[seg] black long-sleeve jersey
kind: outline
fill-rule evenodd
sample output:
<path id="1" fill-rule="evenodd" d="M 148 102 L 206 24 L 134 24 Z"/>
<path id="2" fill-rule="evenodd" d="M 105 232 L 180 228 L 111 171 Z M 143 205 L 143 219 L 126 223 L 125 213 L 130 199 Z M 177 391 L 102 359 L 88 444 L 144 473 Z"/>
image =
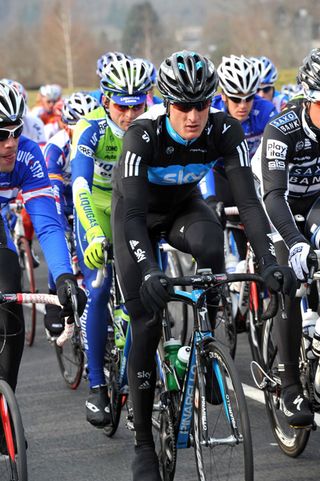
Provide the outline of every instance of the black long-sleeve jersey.
<path id="1" fill-rule="evenodd" d="M 263 137 L 261 149 L 261 163 L 264 197 L 264 201 L 269 217 L 289 248 L 297 242 L 306 241 L 298 230 L 288 204 L 288 199 L 300 199 L 320 193 L 320 146 L 315 132 L 311 129 L 305 104 L 303 103 L 275 116 L 267 125 Z"/>
<path id="2" fill-rule="evenodd" d="M 182 211 L 186 200 L 193 196 L 201 196 L 197 187 L 199 181 L 217 161 L 223 159 L 230 185 L 249 239 L 258 258 L 264 263 L 274 263 L 273 246 L 268 236 L 270 226 L 263 209 L 256 195 L 249 160 L 248 149 L 240 123 L 225 113 L 211 108 L 207 124 L 200 137 L 191 141 L 185 141 L 173 131 L 163 106 L 155 106 L 132 123 L 124 137 L 123 151 L 118 164 L 114 169 L 113 191 L 115 196 L 122 196 L 124 200 L 124 227 L 128 247 L 143 273 L 157 265 L 154 256 L 147 229 L 157 224 L 169 225 L 177 213 Z M 122 221 L 116 218 L 116 222 Z"/>

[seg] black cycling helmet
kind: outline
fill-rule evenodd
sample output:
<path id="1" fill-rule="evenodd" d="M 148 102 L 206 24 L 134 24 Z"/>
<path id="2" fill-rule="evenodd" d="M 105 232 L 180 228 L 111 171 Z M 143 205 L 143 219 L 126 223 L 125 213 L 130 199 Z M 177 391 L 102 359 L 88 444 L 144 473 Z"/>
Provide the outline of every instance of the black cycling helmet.
<path id="1" fill-rule="evenodd" d="M 218 87 L 218 75 L 212 62 L 207 58 L 195 52 L 185 50 L 174 53 L 163 61 L 160 66 L 158 74 L 157 86 L 164 99 L 179 102 L 195 102 L 204 101 L 212 98 Z"/>
<path id="2" fill-rule="evenodd" d="M 319 47 L 311 50 L 309 54 L 305 58 L 302 65 L 299 69 L 297 79 L 297 83 L 301 84 L 303 88 L 305 95 L 309 101 L 320 101 L 320 51 Z"/>
<path id="3" fill-rule="evenodd" d="M 0 83 L 0 127 L 3 127 L 11 125 L 18 124 L 22 119 L 24 115 L 25 111 L 25 101 L 23 96 L 14 86 L 2 81 Z"/>

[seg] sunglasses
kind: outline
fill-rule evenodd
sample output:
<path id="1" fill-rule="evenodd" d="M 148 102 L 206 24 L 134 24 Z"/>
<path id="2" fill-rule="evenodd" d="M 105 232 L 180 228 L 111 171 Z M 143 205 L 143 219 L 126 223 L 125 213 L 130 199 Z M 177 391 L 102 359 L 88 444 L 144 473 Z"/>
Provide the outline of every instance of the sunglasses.
<path id="1" fill-rule="evenodd" d="M 254 99 L 255 95 L 256 94 L 252 94 L 246 97 L 240 97 L 232 96 L 228 96 L 228 99 L 237 104 L 239 104 L 244 101 L 244 102 L 248 103 L 252 101 Z"/>
<path id="2" fill-rule="evenodd" d="M 262 91 L 263 93 L 267 93 L 271 92 L 271 90 L 275 87 L 271 86 L 267 86 L 259 88 L 258 87 L 258 91 Z"/>
<path id="3" fill-rule="evenodd" d="M 199 112 L 203 111 L 210 106 L 211 102 L 211 100 L 204 100 L 206 101 L 202 101 L 191 103 L 183 103 L 171 102 L 169 103 L 175 107 L 173 108 L 175 108 L 181 112 L 187 113 L 195 109 Z"/>
<path id="4" fill-rule="evenodd" d="M 115 109 L 119 111 L 120 112 L 124 112 L 128 110 L 128 109 L 132 109 L 134 111 L 138 111 L 145 107 L 145 103 L 141 103 L 134 105 L 131 106 L 127 105 L 122 105 L 118 104 L 111 100 L 111 102 Z"/>
<path id="5" fill-rule="evenodd" d="M 4 141 L 10 139 L 8 138 L 13 137 L 15 139 L 19 138 L 22 133 L 23 127 L 23 122 L 21 119 L 21 123 L 19 125 L 12 129 L 4 128 L 0 128 L 0 141 Z"/>

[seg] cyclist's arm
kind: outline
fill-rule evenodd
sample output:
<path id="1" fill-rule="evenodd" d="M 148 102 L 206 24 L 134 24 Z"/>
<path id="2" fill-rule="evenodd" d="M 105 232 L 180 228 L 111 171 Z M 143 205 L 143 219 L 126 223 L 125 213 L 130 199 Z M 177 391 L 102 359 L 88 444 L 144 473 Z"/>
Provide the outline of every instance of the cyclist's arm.
<path id="1" fill-rule="evenodd" d="M 101 236 L 103 234 L 99 224 L 96 210 L 92 196 L 92 188 L 94 172 L 94 160 L 95 150 L 98 143 L 99 133 L 99 128 L 97 123 L 93 122 L 89 123 L 87 120 L 83 119 L 77 123 L 73 136 L 71 160 L 72 176 L 72 189 L 74 205 L 81 224 L 86 232 L 88 242 L 101 230 Z"/>
<path id="2" fill-rule="evenodd" d="M 241 126 L 236 120 L 230 118 L 231 127 L 221 135 L 221 145 L 223 150 L 225 167 L 226 172 L 235 201 L 238 207 L 241 219 L 244 225 L 246 234 L 258 260 L 265 262 L 275 262 L 273 245 L 269 236 L 271 230 L 269 222 L 262 206 L 258 199 L 255 188 L 250 163 L 248 149 Z"/>
<path id="3" fill-rule="evenodd" d="M 293 156 L 293 149 L 291 145 L 290 138 L 271 125 L 267 125 L 264 135 L 261 148 L 261 167 L 264 196 L 263 198 L 266 208 L 268 214 L 272 223 L 280 234 L 289 248 L 297 242 L 305 242 L 306 240 L 299 231 L 287 202 L 287 197 L 289 189 L 288 181 L 289 177 L 288 170 L 289 163 Z M 275 158 L 275 151 L 277 150 L 277 158 Z"/>
<path id="4" fill-rule="evenodd" d="M 147 162 L 153 155 L 153 147 L 151 142 L 141 141 L 144 131 L 139 125 L 132 125 L 124 137 L 123 152 L 120 159 L 119 164 L 122 186 L 122 192 L 124 200 L 124 226 L 126 239 L 129 251 L 141 270 L 143 274 L 153 268 L 159 268 L 154 255 L 152 245 L 149 237 L 146 220 L 148 208 L 148 184 L 149 184 L 147 172 L 148 168 Z"/>
<path id="5" fill-rule="evenodd" d="M 55 280 L 62 274 L 68 273 L 72 273 L 70 262 L 70 258 L 63 230 L 61 226 L 56 208 L 54 197 L 43 155 L 39 147 L 35 143 L 30 141 L 30 146 L 28 161 L 26 165 L 22 160 L 17 167 L 23 171 L 21 184 L 23 201 L 30 216 L 49 268 Z"/>

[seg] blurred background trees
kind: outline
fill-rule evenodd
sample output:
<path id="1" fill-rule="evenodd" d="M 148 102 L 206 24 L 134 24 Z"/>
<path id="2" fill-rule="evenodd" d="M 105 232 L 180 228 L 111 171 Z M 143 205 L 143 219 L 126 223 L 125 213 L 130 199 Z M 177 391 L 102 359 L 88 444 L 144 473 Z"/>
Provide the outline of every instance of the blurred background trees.
<path id="1" fill-rule="evenodd" d="M 96 59 L 107 50 L 121 50 L 131 55 L 148 58 L 158 66 L 163 58 L 174 51 L 185 48 L 193 49 L 210 56 L 216 64 L 220 63 L 222 55 L 237 54 L 269 56 L 279 68 L 297 68 L 311 47 L 320 46 L 320 0 L 227 0 L 198 0 L 187 5 L 184 0 L 90 0 L 24 0 L 0 0 L 0 27 L 1 51 L 0 76 L 17 79 L 29 88 L 38 86 L 44 83 L 60 83 L 63 87 L 71 89 L 75 86 L 97 86 Z"/>

